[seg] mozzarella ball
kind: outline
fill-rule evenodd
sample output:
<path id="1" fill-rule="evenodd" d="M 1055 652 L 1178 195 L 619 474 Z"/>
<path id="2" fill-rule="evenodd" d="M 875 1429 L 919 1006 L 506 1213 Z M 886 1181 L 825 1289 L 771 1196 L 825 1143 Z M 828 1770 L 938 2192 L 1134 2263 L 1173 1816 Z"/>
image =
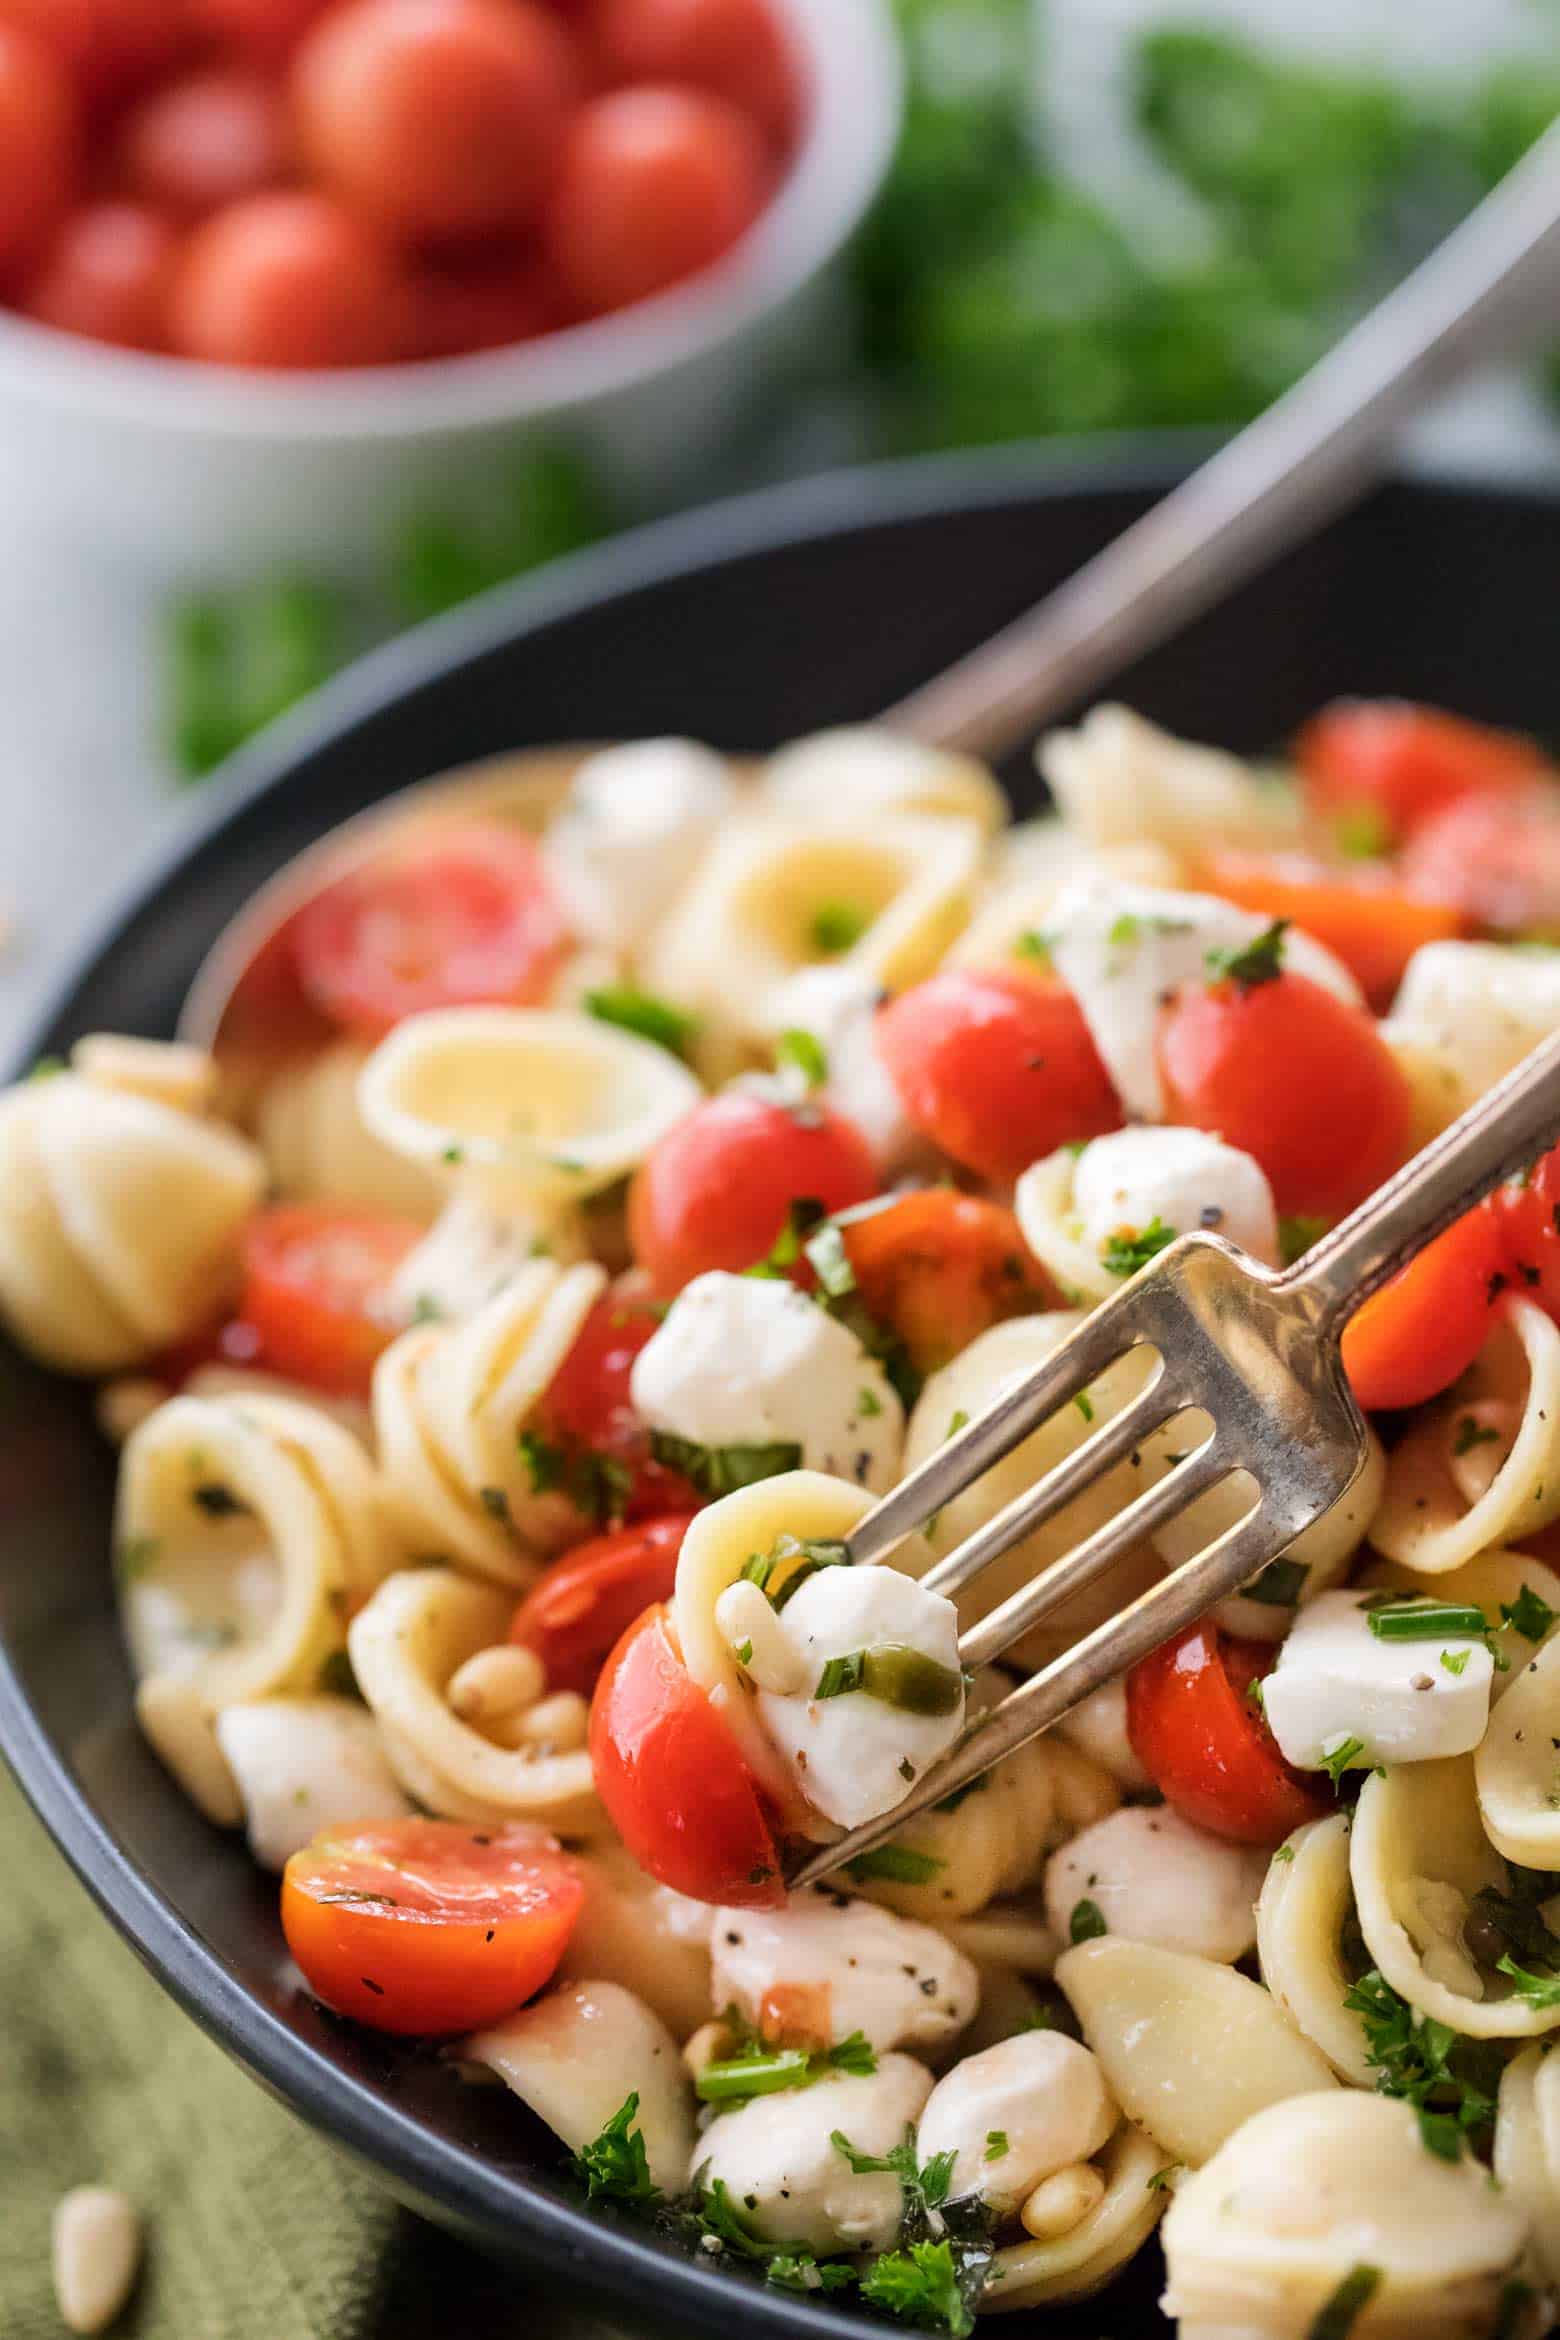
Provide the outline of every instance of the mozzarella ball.
<path id="1" fill-rule="evenodd" d="M 975 1965 L 933 1928 L 845 1894 L 815 1887 L 795 1895 L 781 1912 L 719 1909 L 711 1932 L 713 2005 L 734 2006 L 752 2024 L 780 2029 L 786 2004 L 806 2009 L 808 2022 L 835 2043 L 860 2031 L 879 2052 L 901 2046 L 940 2045 L 965 2028 L 975 2015 L 981 1985 Z"/>
<path id="2" fill-rule="evenodd" d="M 835 1567 L 806 1578 L 780 1618 L 803 1659 L 807 1691 L 788 1696 L 760 1690 L 756 1699 L 761 1726 L 794 1771 L 800 1791 L 817 1810 L 848 1828 L 891 1810 L 961 1735 L 965 1705 L 958 1655 L 958 1619 L 952 1603 L 889 1566 Z M 957 1701 L 948 1712 L 931 1714 L 910 1711 L 862 1688 L 820 1698 L 815 1693 L 828 1660 L 887 1648 L 910 1651 L 951 1672 L 959 1684 Z"/>
<path id="3" fill-rule="evenodd" d="M 324 1696 L 260 1699 L 226 1706 L 215 1718 L 215 1736 L 240 1792 L 250 1848 L 259 1865 L 279 1872 L 290 1857 L 330 1825 L 403 1816 L 412 1809 L 385 1757 L 377 1721 L 369 1709 L 347 1698 Z"/>
<path id="4" fill-rule="evenodd" d="M 641 945 L 690 876 L 735 797 L 724 760 L 692 740 L 662 737 L 604 749 L 584 761 L 574 775 L 568 798 L 544 837 L 542 855 L 578 937 L 631 953 Z"/>
<path id="5" fill-rule="evenodd" d="M 1092 2052 L 1058 2031 L 1023 2032 L 960 2062 L 936 2084 L 921 2116 L 917 2151 L 922 2162 L 950 2150 L 956 2154 L 949 2189 L 950 2200 L 977 2194 L 1000 2211 L 1012 2212 L 1041 2182 L 1059 2170 L 1092 2159 L 1113 2134 L 1121 2118 Z"/>
<path id="6" fill-rule="evenodd" d="M 891 1174 L 917 1158 L 925 1149 L 903 1110 L 897 1090 L 879 1054 L 873 1028 L 885 995 L 874 974 L 854 964 L 822 964 L 803 969 L 769 995 L 765 1019 L 776 1035 L 799 1028 L 817 1040 L 826 1064 L 825 1096 L 864 1134 L 881 1172 Z"/>
<path id="7" fill-rule="evenodd" d="M 883 2250 L 897 2240 L 903 2199 L 898 2177 L 892 2171 L 858 2175 L 831 2138 L 838 2131 L 859 2155 L 882 2157 L 900 2145 L 929 2097 L 932 2076 L 907 2055 L 884 2055 L 871 2075 L 838 2074 L 810 2086 L 758 2098 L 714 2120 L 694 2149 L 693 2183 L 708 2187 L 721 2180 L 743 2225 L 760 2240 L 828 2253 L 844 2249 Z"/>
<path id="8" fill-rule="evenodd" d="M 1369 1597 L 1351 1589 L 1324 1593 L 1301 1608 L 1264 1685 L 1264 1711 L 1284 1758 L 1301 1768 L 1318 1768 L 1346 1741 L 1357 1742 L 1350 1767 L 1433 1760 L 1472 1751 L 1487 1728 L 1493 1676 L 1493 1656 L 1483 1640 L 1444 1634 L 1427 1640 L 1384 1640 L 1371 1631 Z M 1443 1648 L 1456 1669 L 1440 1663 Z"/>
<path id="9" fill-rule="evenodd" d="M 1055 1734 L 1101 1766 L 1122 1788 L 1140 1791 L 1154 1785 L 1132 1746 L 1128 1732 L 1125 1678 L 1118 1678 L 1090 1694 L 1054 1726 Z"/>
<path id="10" fill-rule="evenodd" d="M 1560 952 L 1522 950 L 1494 943 L 1443 941 L 1422 946 L 1410 959 L 1392 1009 L 1390 1031 L 1420 1036 L 1455 1073 L 1463 1103 L 1472 1102 L 1560 1025 Z"/>
<path id="11" fill-rule="evenodd" d="M 1201 1129 L 1139 1126 L 1094 1140 L 1079 1156 L 1074 1169 L 1073 1202 L 1086 1246 L 1101 1255 L 1115 1236 L 1139 1236 L 1156 1220 L 1177 1234 L 1205 1229 L 1215 1231 L 1270 1266 L 1280 1264 L 1278 1224 L 1272 1191 L 1264 1172 L 1251 1156 Z"/>
<path id="12" fill-rule="evenodd" d="M 1044 1889 L 1047 1919 L 1062 1941 L 1070 1940 L 1072 1915 L 1080 1901 L 1093 1902 L 1110 1933 L 1230 1964 L 1256 1946 L 1255 1906 L 1268 1866 L 1266 1853 L 1211 1837 L 1167 1807 L 1128 1807 L 1084 1830 L 1053 1854 L 1046 1868 Z"/>
<path id="13" fill-rule="evenodd" d="M 788 1281 L 711 1271 L 689 1282 L 634 1363 L 631 1384 L 633 1406 L 650 1428 L 711 1448 L 795 1443 L 801 1467 L 848 1479 L 875 1493 L 886 1492 L 897 1476 L 904 1435 L 904 1409 L 881 1367 L 848 1329 Z"/>

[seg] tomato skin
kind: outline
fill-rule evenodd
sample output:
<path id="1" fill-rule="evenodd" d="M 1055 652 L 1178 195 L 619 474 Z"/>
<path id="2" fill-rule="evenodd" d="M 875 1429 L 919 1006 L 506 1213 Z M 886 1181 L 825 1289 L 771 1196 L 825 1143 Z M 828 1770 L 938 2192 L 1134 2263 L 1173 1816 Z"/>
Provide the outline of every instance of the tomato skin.
<path id="1" fill-rule="evenodd" d="M 417 237 L 459 237 L 526 228 L 533 222 L 555 168 L 577 76 L 571 48 L 559 24 L 528 0 L 348 0 L 328 14 L 300 47 L 292 73 L 301 143 L 317 171 L 347 202 L 401 234 Z"/>
<path id="2" fill-rule="evenodd" d="M 548 1568 L 535 1588 L 518 1604 L 509 1631 L 510 1642 L 532 1649 L 545 1665 L 549 1690 L 573 1690 L 589 1696 L 613 1648 L 647 1608 L 670 1601 L 674 1588 L 678 1556 L 692 1513 L 684 1512 L 655 1518 L 591 1540 Z"/>
<path id="3" fill-rule="evenodd" d="M 1323 709 L 1304 726 L 1294 746 L 1312 808 L 1328 816 L 1365 811 L 1379 817 L 1389 838 L 1409 835 L 1424 819 L 1468 794 L 1499 793 L 1522 785 L 1543 767 L 1544 759 L 1533 741 L 1413 702 L 1340 700 Z"/>
<path id="4" fill-rule="evenodd" d="M 401 1328 L 374 1308 L 392 1274 L 426 1232 L 417 1222 L 390 1215 L 320 1204 L 281 1204 L 258 1211 L 245 1233 L 240 1321 L 253 1328 L 259 1345 L 254 1364 L 334 1395 L 367 1396 L 376 1361 Z"/>
<path id="5" fill-rule="evenodd" d="M 642 86 L 606 94 L 583 105 L 568 126 L 544 225 L 545 246 L 565 296 L 585 315 L 605 314 L 651 297 L 715 264 L 747 231 L 765 207 L 771 173 L 761 137 L 749 118 L 718 98 L 679 88 Z"/>
<path id="6" fill-rule="evenodd" d="M 624 1524 L 633 1525 L 667 1512 L 692 1513 L 702 1500 L 687 1480 L 651 1457 L 649 1432 L 633 1407 L 630 1386 L 634 1361 L 659 1327 L 662 1312 L 644 1299 L 632 1296 L 620 1286 L 596 1301 L 548 1389 L 542 1406 L 545 1435 L 566 1448 L 607 1455 L 626 1465 L 632 1475 L 623 1507 Z"/>
<path id="7" fill-rule="evenodd" d="M 79 172 L 81 128 L 73 86 L 57 56 L 26 33 L 0 21 L 0 268 L 11 269 L 33 257 L 68 206 Z"/>
<path id="8" fill-rule="evenodd" d="M 277 190 L 249 197 L 214 214 L 194 231 L 170 293 L 170 333 L 176 354 L 217 364 L 271 370 L 307 370 L 388 363 L 402 354 L 408 331 L 407 293 L 396 259 L 371 229 L 325 195 Z"/>
<path id="9" fill-rule="evenodd" d="M 279 183 L 287 170 L 290 136 L 280 90 L 257 74 L 213 68 L 169 84 L 142 101 L 125 124 L 120 147 L 120 169 L 128 190 L 139 197 L 192 220 Z"/>
<path id="10" fill-rule="evenodd" d="M 937 973 L 889 1003 L 876 1020 L 875 1041 L 911 1122 L 956 1162 L 994 1181 L 1008 1181 L 1063 1143 L 1120 1128 L 1122 1111 L 1077 1004 L 1066 988 L 1048 976 L 1011 970 L 963 969 Z"/>
<path id="11" fill-rule="evenodd" d="M 314 1993 L 335 2011 L 379 2031 L 407 2037 L 470 2031 L 513 2012 L 544 1986 L 558 1966 L 585 1894 L 581 1877 L 553 1840 L 532 1826 L 512 1825 L 475 1830 L 468 1824 L 421 1817 L 330 1829 L 285 1864 L 281 1900 L 282 1923 L 290 1951 Z"/>
<path id="12" fill-rule="evenodd" d="M 24 32 L 48 47 L 64 63 L 85 101 L 93 107 L 115 103 L 177 64 L 189 46 L 190 30 L 183 0 L 0 0 L 0 22 Z"/>
<path id="13" fill-rule="evenodd" d="M 144 204 L 107 200 L 82 206 L 69 215 L 49 245 L 23 300 L 25 312 L 44 325 L 124 347 L 155 351 L 167 346 L 167 301 L 179 250 L 177 231 L 158 211 Z"/>
<path id="14" fill-rule="evenodd" d="M 1451 1226 L 1363 1306 L 1345 1327 L 1341 1342 L 1344 1366 L 1358 1403 L 1366 1411 L 1398 1409 L 1423 1403 L 1449 1387 L 1473 1362 L 1488 1336 L 1490 1307 L 1503 1288 L 1510 1233 L 1487 1205 L 1481 1205 Z"/>
<path id="15" fill-rule="evenodd" d="M 659 1607 L 646 1611 L 630 1626 L 607 1660 L 592 1703 L 589 1745 L 596 1790 L 627 1849 L 650 1875 L 699 1901 L 755 1909 L 783 1907 L 785 1898 L 774 1834 L 763 1800 L 733 1736 L 703 1691 L 690 1678 L 673 1639 L 669 1611 Z"/>
<path id="16" fill-rule="evenodd" d="M 934 1372 L 999 1319 L 1045 1306 L 1050 1298 L 1045 1272 L 1028 1252 L 1013 1212 L 994 1202 L 941 1187 L 911 1192 L 845 1227 L 842 1236 L 861 1297 L 871 1317 L 898 1335 L 919 1373 Z"/>
<path id="17" fill-rule="evenodd" d="M 203 35 L 239 49 L 265 69 L 275 70 L 288 59 L 312 24 L 332 5 L 332 0 L 188 0 L 190 18 Z"/>
<path id="18" fill-rule="evenodd" d="M 458 262 L 444 257 L 415 276 L 412 287 L 414 348 L 419 359 L 435 360 L 508 346 L 538 337 L 566 321 L 560 295 L 536 256 L 517 250 Z"/>
<path id="19" fill-rule="evenodd" d="M 438 1008 L 482 1003 L 535 1004 L 545 995 L 568 946 L 567 929 L 534 842 L 501 824 L 473 820 L 412 838 L 401 850 L 366 862 L 330 885 L 295 916 L 294 948 L 304 990 L 330 1020 L 371 1040 L 381 1037 L 407 1016 Z"/>
<path id="20" fill-rule="evenodd" d="M 867 1142 L 847 1118 L 814 1101 L 795 1108 L 732 1089 L 698 1104 L 656 1144 L 633 1179 L 628 1206 L 629 1237 L 635 1256 L 658 1295 L 668 1299 L 699 1273 L 720 1269 L 739 1273 L 766 1257 L 785 1224 L 792 1202 L 809 1198 L 831 1213 L 868 1199 L 877 1189 L 876 1169 Z"/>
<path id="21" fill-rule="evenodd" d="M 1319 940 L 1353 973 L 1374 1010 L 1387 1011 L 1413 952 L 1431 942 L 1457 938 L 1467 932 L 1467 920 L 1456 907 L 1406 891 L 1399 876 L 1382 869 L 1336 869 L 1302 854 L 1261 855 L 1227 848 L 1210 855 L 1199 865 L 1194 882 L 1201 889 L 1272 919 L 1284 919 Z"/>
<path id="22" fill-rule="evenodd" d="M 1132 1748 L 1170 1805 L 1188 1821 L 1227 1841 L 1270 1846 L 1330 1808 L 1322 1791 L 1286 1763 L 1248 1692 L 1250 1683 L 1271 1669 L 1274 1653 L 1268 1645 L 1237 1641 L 1204 1619 L 1139 1662 L 1126 1676 L 1127 1726 Z"/>
<path id="23" fill-rule="evenodd" d="M 1166 1010 L 1159 1027 L 1158 1055 L 1168 1122 L 1206 1129 L 1254 1156 L 1268 1176 L 1279 1212 L 1337 1218 L 1363 1200 L 1399 1166 L 1410 1151 L 1412 1106 L 1408 1084 L 1370 1016 L 1303 975 L 1287 972 L 1244 989 L 1232 981 L 1187 987 Z"/>
<path id="24" fill-rule="evenodd" d="M 1479 928 L 1497 935 L 1560 936 L 1560 792 L 1546 783 L 1508 794 L 1468 797 L 1422 823 L 1405 847 L 1400 864 L 1404 883 L 1450 907 Z"/>
<path id="25" fill-rule="evenodd" d="M 1560 1150 L 1559 1146 L 1541 1157 L 1521 1186 L 1510 1184 L 1499 1187 L 1481 1208 L 1497 1231 L 1500 1248 L 1498 1266 L 1512 1289 L 1531 1300 L 1560 1323 Z"/>
<path id="26" fill-rule="evenodd" d="M 613 83 L 678 83 L 706 90 L 753 116 L 782 147 L 794 134 L 799 106 L 796 66 L 788 42 L 768 0 L 602 0 L 591 23 L 593 47 L 603 73 Z"/>

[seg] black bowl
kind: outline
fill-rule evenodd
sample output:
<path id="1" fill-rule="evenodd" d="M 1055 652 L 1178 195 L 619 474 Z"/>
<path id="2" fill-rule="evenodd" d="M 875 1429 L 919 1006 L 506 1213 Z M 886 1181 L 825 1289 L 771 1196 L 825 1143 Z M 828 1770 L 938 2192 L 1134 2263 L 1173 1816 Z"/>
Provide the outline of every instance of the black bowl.
<path id="1" fill-rule="evenodd" d="M 1015 615 L 1137 515 L 1169 481 L 1153 469 L 1088 475 L 1030 455 L 841 477 L 739 503 L 622 540 L 537 584 L 506 591 L 366 662 L 251 751 L 212 795 L 195 834 L 133 889 L 40 1029 L 28 1060 L 96 1027 L 166 1034 L 200 956 L 262 880 L 327 827 L 404 783 L 503 749 L 554 740 L 686 730 L 737 750 L 872 712 Z M 741 2316 L 753 2334 L 860 2333 L 860 2318 L 735 2280 L 629 2225 L 587 2216 L 558 2171 L 560 2155 L 513 2100 L 467 2089 L 432 2059 L 334 2023 L 289 1985 L 271 1883 L 193 1811 L 137 1736 L 108 1577 L 112 1460 L 94 1431 L 86 1395 L 0 1350 L 0 1741 L 41 1815 L 93 1893 L 173 1994 L 267 2086 L 381 2176 L 404 2200 L 476 2241 L 632 2302 L 644 2327 L 719 2330 Z M 1540 732 L 1551 729 L 1555 690 L 1550 604 L 1557 507 L 1534 496 L 1396 484 L 1116 682 L 1120 696 L 1180 732 L 1250 750 L 1269 746 L 1336 692 L 1404 693 Z M 1056 2338 L 1161 2332 L 1152 2253 L 1104 2298 L 1044 2320 Z M 1020 807 L 1039 793 L 1024 761 L 1006 774 Z"/>

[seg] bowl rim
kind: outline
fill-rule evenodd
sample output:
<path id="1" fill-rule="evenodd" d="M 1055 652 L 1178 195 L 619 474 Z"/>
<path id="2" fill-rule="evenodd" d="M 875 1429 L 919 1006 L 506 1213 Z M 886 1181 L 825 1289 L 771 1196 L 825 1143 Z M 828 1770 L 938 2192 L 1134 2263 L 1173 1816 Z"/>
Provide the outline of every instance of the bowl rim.
<path id="1" fill-rule="evenodd" d="M 637 592 L 661 580 L 877 525 L 917 522 L 941 511 L 1026 502 L 1038 511 L 1074 496 L 1163 493 L 1211 443 L 1200 433 L 1032 445 L 855 468 L 746 495 L 629 532 L 558 564 L 539 578 L 506 585 L 363 658 L 235 757 L 211 782 L 203 815 L 154 841 L 51 987 L 1 1078 L 16 1079 L 70 1015 L 82 980 L 157 904 L 167 887 L 311 755 L 346 741 L 363 720 L 521 634 L 543 631 L 589 605 Z M 862 2319 L 800 2295 L 779 2293 L 660 2246 L 648 2230 L 539 2191 L 526 2173 L 500 2169 L 469 2149 L 430 2134 L 416 2117 L 386 2102 L 293 2032 L 188 1928 L 110 1831 L 34 1711 L 0 1635 L 0 1745 L 25 1795 L 92 1898 L 183 2010 L 286 2106 L 410 2200 L 433 2204 L 483 2248 L 522 2251 L 546 2269 L 584 2279 L 595 2292 L 686 2319 L 689 2328 L 724 2333 L 737 2313 L 765 2340 L 862 2340 Z M 1475 492 L 1492 503 L 1560 505 L 1560 483 L 1511 484 L 1450 472 L 1409 480 L 1416 492 Z"/>
<path id="2" fill-rule="evenodd" d="M 905 68 L 888 0 L 773 0 L 791 31 L 809 96 L 804 135 L 782 181 L 754 227 L 719 262 L 669 291 L 602 318 L 508 347 L 451 358 L 350 369 L 265 373 L 111 348 L 0 309 L 0 398 L 47 408 L 51 415 L 145 431 L 260 442 L 400 440 L 553 416 L 635 388 L 700 357 L 758 323 L 799 291 L 834 258 L 859 226 L 888 169 L 903 119 Z"/>

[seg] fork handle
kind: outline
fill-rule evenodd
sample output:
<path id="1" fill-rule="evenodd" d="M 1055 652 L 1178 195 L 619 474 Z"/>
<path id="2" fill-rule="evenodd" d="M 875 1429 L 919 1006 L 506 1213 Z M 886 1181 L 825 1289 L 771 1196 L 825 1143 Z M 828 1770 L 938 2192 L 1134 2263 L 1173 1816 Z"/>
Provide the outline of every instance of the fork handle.
<path id="1" fill-rule="evenodd" d="M 1275 403 L 1116 540 L 1025 615 L 883 715 L 890 727 L 930 743 L 996 758 L 1087 694 L 1099 682 L 1171 634 L 1291 544 L 1310 536 L 1365 491 L 1387 438 L 1435 394 L 1485 359 L 1550 329 L 1560 271 L 1560 129 L 1557 124 L 1449 238 Z"/>
<path id="2" fill-rule="evenodd" d="M 1335 1332 L 1359 1305 L 1466 1210 L 1560 1139 L 1560 1032 L 1546 1040 L 1322 1240 L 1280 1280 L 1281 1287 L 1310 1299 L 1317 1309 L 1318 1330 Z"/>

